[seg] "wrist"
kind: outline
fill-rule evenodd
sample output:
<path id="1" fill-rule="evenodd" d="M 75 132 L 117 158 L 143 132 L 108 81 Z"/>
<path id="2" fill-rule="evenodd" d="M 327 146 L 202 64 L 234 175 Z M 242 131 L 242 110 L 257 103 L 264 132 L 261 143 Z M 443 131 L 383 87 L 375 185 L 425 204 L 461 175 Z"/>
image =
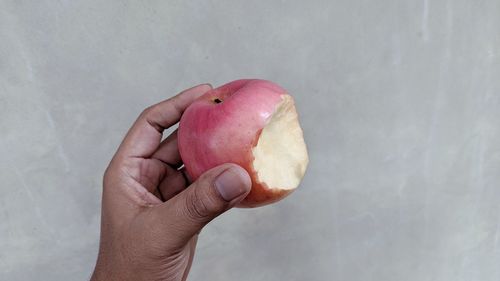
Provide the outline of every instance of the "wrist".
<path id="1" fill-rule="evenodd" d="M 90 281 L 110 281 L 119 280 L 119 278 L 110 272 L 110 268 L 101 263 L 103 262 L 99 256 L 95 267 L 91 277 Z"/>
<path id="2" fill-rule="evenodd" d="M 90 281 L 101 281 L 105 280 L 102 276 L 98 271 L 97 269 L 94 269 L 94 271 L 91 276 Z"/>

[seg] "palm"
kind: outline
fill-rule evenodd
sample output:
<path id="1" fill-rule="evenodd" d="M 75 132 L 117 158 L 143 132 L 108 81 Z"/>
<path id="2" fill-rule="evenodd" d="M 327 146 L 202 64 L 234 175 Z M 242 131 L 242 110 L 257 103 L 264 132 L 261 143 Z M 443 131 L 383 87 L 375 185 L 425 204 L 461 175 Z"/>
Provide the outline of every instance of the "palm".
<path id="1" fill-rule="evenodd" d="M 141 197 L 150 204 L 155 205 L 167 201 L 186 188 L 188 184 L 183 169 L 178 169 L 155 158 L 141 158 L 135 157 L 130 158 L 123 162 L 123 173 L 120 178 L 125 179 L 125 186 L 123 186 L 123 191 L 142 189 L 144 193 L 151 197 L 143 196 Z M 166 256 L 158 261 L 155 257 L 162 256 L 163 253 L 150 252 L 151 258 L 159 262 L 157 267 L 161 272 L 157 273 L 166 278 L 162 280 L 185 280 L 191 266 L 193 259 L 197 242 L 198 235 L 194 235 L 174 256 Z M 156 202 L 150 198 L 156 198 Z"/>

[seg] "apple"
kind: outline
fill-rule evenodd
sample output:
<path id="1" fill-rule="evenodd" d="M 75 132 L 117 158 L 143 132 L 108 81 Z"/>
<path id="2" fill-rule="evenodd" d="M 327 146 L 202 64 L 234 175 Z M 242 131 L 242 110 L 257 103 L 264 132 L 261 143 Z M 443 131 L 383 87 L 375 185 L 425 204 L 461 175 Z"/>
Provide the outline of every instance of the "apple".
<path id="1" fill-rule="evenodd" d="M 245 199 L 239 203 L 237 207 L 257 207 L 275 202 L 285 197 L 298 187 L 305 173 L 308 162 L 308 155 L 293 98 L 282 88 L 276 84 L 266 80 L 250 79 L 244 79 L 231 82 L 208 92 L 196 100 L 186 109 L 181 118 L 178 131 L 178 148 L 189 177 L 194 181 L 207 170 L 224 163 L 235 163 L 244 168 L 250 175 L 252 182 L 251 191 Z"/>

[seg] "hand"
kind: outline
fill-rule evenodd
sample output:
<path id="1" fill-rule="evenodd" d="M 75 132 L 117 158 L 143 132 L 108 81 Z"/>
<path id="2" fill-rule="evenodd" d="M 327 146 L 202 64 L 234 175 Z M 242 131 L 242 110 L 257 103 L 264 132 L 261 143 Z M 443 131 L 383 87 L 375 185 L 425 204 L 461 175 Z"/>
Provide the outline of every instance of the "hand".
<path id="1" fill-rule="evenodd" d="M 189 186 L 183 170 L 182 163 L 177 147 L 177 136 L 176 131 L 161 142 L 163 130 L 178 122 L 183 112 L 192 101 L 212 88 L 208 85 L 204 84 L 187 90 L 172 98 L 150 107 L 142 113 L 127 134 L 105 172 L 103 190 L 100 249 L 92 280 L 121 280 L 186 280 L 193 258 L 198 234 L 207 223 L 239 202 L 249 193 L 251 186 L 250 177 L 244 169 L 234 164 L 225 164 L 210 170 Z"/>

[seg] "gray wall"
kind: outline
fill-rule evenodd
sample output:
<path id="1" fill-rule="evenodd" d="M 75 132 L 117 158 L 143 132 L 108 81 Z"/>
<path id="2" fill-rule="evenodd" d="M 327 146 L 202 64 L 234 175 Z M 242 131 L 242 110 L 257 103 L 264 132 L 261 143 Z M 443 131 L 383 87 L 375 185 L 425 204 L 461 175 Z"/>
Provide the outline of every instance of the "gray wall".
<path id="1" fill-rule="evenodd" d="M 0 0 L 0 261 L 0 280 L 87 280 L 97 253 L 102 172 L 128 127 L 142 109 L 196 83 L 209 82 L 218 85 L 237 78 L 256 77 L 270 79 L 286 87 L 296 98 L 312 160 L 301 188 L 281 203 L 255 210 L 234 210 L 208 225 L 201 237 L 190 280 L 443 280 L 500 280 L 500 0 L 350 1 L 156 1 L 34 1 Z"/>

